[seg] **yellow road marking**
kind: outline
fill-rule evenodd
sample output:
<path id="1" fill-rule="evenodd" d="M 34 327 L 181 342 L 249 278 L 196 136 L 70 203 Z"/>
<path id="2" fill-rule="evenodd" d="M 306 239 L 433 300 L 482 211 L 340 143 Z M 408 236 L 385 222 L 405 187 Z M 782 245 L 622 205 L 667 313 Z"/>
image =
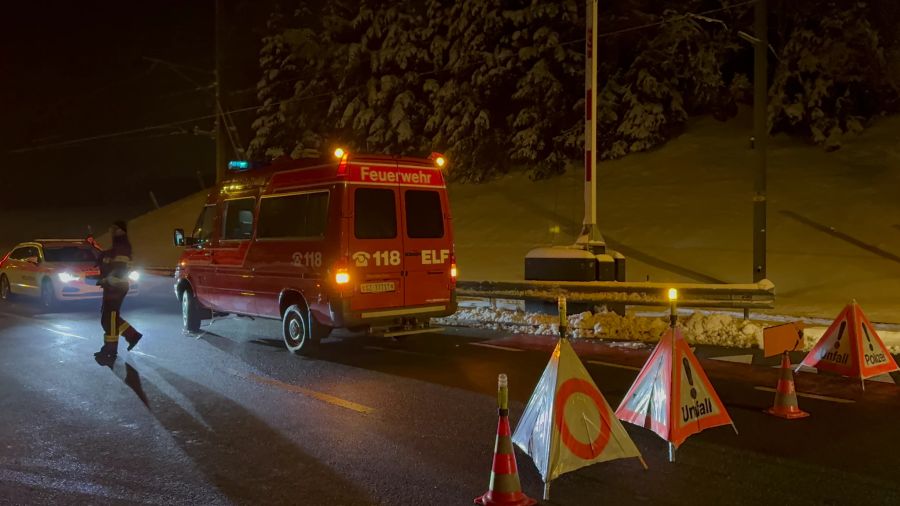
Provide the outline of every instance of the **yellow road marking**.
<path id="1" fill-rule="evenodd" d="M 269 385 L 283 390 L 301 394 L 340 407 L 364 414 L 368 414 L 373 413 L 376 409 L 327 394 L 308 389 L 255 374 L 243 375 L 237 374 L 258 383 Z"/>
<path id="2" fill-rule="evenodd" d="M 521 349 L 486 343 L 480 342 L 471 342 L 470 345 L 502 350 L 509 351 L 518 352 L 525 351 Z"/>
<path id="3" fill-rule="evenodd" d="M 847 404 L 856 402 L 853 400 L 833 397 L 815 394 L 796 392 L 797 397 L 802 397 L 833 402 Z M 760 386 L 753 387 L 757 390 L 774 393 L 777 392 L 775 388 Z"/>
<path id="4" fill-rule="evenodd" d="M 639 371 L 642 369 L 639 367 L 631 366 L 600 361 L 596 360 L 589 360 L 586 362 L 593 364 L 609 367 L 624 369 L 629 370 Z"/>

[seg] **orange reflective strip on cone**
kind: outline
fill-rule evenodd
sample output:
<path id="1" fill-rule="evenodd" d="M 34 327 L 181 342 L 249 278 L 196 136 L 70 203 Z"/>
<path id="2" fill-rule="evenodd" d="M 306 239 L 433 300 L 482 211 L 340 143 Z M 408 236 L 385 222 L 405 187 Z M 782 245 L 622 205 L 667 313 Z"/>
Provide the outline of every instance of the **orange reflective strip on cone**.
<path id="1" fill-rule="evenodd" d="M 773 407 L 763 411 L 769 414 L 787 419 L 795 419 L 807 417 L 810 414 L 799 409 L 792 371 L 788 353 L 784 352 L 782 356 L 781 374 L 776 387 L 776 394 Z"/>
<path id="2" fill-rule="evenodd" d="M 505 375 L 501 375 L 498 388 L 499 418 L 492 465 L 492 469 L 488 491 L 482 495 L 474 499 L 474 504 L 485 506 L 533 506 L 537 501 L 525 495 L 522 491 L 517 469 L 508 416 L 508 396 Z"/>

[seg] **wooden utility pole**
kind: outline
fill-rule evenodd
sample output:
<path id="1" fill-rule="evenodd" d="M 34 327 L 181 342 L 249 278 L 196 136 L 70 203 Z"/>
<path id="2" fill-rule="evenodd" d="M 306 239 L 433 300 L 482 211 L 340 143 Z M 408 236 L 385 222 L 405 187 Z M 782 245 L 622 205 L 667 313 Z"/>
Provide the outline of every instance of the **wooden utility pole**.
<path id="1" fill-rule="evenodd" d="M 225 132 L 226 124 L 224 116 L 224 109 L 221 104 L 222 86 L 222 62 L 223 58 L 222 41 L 222 37 L 224 13 L 224 4 L 222 0 L 215 0 L 215 102 L 214 106 L 215 116 L 215 139 L 216 147 L 215 166 L 216 182 L 220 182 L 224 178 L 227 161 Z"/>

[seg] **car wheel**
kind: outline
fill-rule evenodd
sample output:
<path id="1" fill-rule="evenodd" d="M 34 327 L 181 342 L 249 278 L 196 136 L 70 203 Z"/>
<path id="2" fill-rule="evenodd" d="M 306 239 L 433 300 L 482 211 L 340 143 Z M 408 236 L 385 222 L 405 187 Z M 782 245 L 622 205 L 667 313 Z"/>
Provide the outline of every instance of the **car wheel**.
<path id="1" fill-rule="evenodd" d="M 13 296 L 8 278 L 5 274 L 0 276 L 0 300 L 5 301 L 11 300 Z"/>
<path id="2" fill-rule="evenodd" d="M 183 328 L 190 332 L 197 332 L 200 330 L 201 320 L 200 307 L 190 288 L 186 288 L 182 294 L 182 302 L 181 300 L 183 323 Z"/>
<path id="3" fill-rule="evenodd" d="M 303 310 L 296 304 L 288 307 L 285 311 L 283 316 L 282 327 L 283 338 L 286 346 L 290 351 L 296 354 L 305 355 L 311 354 L 318 344 L 319 338 L 311 330 L 307 320 L 308 316 L 308 312 Z"/>
<path id="4" fill-rule="evenodd" d="M 49 310 L 54 309 L 57 304 L 57 301 L 51 280 L 45 279 L 41 285 L 40 301 L 44 309 Z"/>

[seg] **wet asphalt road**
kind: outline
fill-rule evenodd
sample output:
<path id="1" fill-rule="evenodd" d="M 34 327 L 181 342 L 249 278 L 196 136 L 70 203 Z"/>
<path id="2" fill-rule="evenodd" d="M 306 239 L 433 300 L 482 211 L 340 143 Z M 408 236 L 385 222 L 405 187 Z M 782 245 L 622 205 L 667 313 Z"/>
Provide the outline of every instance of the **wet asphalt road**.
<path id="1" fill-rule="evenodd" d="M 123 349 L 112 369 L 95 364 L 92 354 L 102 343 L 97 303 L 75 304 L 49 314 L 22 300 L 0 306 L 0 504 L 411 504 L 468 504 L 487 488 L 496 426 L 496 375 L 502 371 L 510 375 L 513 425 L 548 359 L 545 343 L 468 329 L 410 337 L 403 342 L 341 334 L 324 342 L 317 358 L 291 356 L 280 342 L 277 323 L 228 318 L 214 322 L 196 337 L 181 333 L 178 305 L 165 282 L 125 304 L 124 316 L 146 336 L 134 353 Z M 647 430 L 625 424 L 651 469 L 644 471 L 635 459 L 603 463 L 565 475 L 552 484 L 553 504 L 900 504 L 900 386 L 869 383 L 864 395 L 856 382 L 801 373 L 797 388 L 854 403 L 801 398 L 801 407 L 813 414 L 808 420 L 784 421 L 759 412 L 772 403 L 772 394 L 753 387 L 775 385 L 776 369 L 703 361 L 705 367 L 741 434 L 719 427 L 691 437 L 679 450 L 677 464 L 666 463 L 666 444 Z M 649 350 L 629 351 L 593 346 L 581 356 L 626 367 L 586 364 L 611 405 L 616 406 L 633 380 Z M 543 487 L 528 456 L 517 454 L 524 492 L 539 498 Z M 522 351 L 477 346 L 487 340 Z"/>

